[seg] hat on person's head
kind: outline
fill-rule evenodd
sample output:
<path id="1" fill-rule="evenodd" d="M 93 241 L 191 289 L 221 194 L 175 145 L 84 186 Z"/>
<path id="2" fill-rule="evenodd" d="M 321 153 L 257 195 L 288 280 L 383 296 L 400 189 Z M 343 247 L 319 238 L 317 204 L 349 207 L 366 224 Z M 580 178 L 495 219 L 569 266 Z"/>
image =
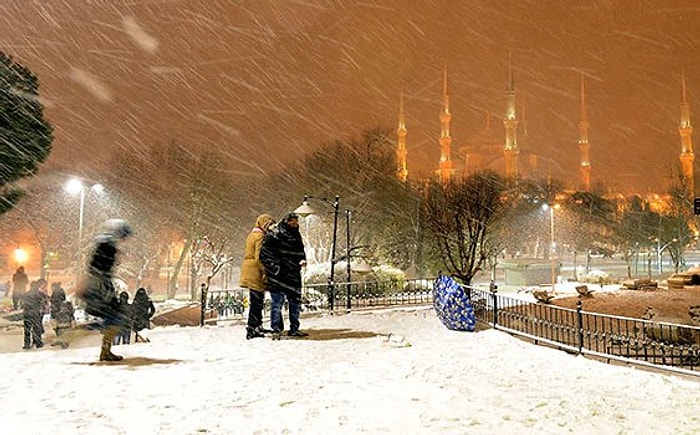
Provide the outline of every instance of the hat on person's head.
<path id="1" fill-rule="evenodd" d="M 113 238 L 119 240 L 125 239 L 133 235 L 133 231 L 131 227 L 124 219 L 117 219 L 110 219 L 103 223 L 102 230 L 103 234 Z"/>
<path id="2" fill-rule="evenodd" d="M 271 227 L 275 222 L 274 218 L 267 214 L 260 214 L 256 220 L 255 225 L 258 228 L 260 228 L 265 231 L 269 231 Z"/>

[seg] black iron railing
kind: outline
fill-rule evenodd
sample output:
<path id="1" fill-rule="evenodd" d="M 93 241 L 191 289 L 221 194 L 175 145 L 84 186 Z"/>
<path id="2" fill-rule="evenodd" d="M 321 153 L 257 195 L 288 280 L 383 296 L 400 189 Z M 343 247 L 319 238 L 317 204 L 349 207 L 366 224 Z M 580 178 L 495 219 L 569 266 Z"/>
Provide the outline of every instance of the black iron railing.
<path id="1" fill-rule="evenodd" d="M 302 311 L 310 311 L 329 310 L 332 305 L 335 310 L 360 309 L 380 306 L 432 304 L 432 285 L 435 279 L 408 279 L 402 280 L 364 282 L 336 283 L 334 287 L 334 304 L 330 303 L 331 296 L 328 291 L 328 284 L 312 284 L 304 286 L 302 290 Z M 227 318 L 238 314 L 242 314 L 247 307 L 248 291 L 244 289 L 226 289 L 222 290 L 208 290 L 206 307 L 210 309 L 216 309 L 220 318 Z M 269 301 L 265 302 L 264 311 L 269 313 Z"/>
<path id="2" fill-rule="evenodd" d="M 575 310 L 517 299 L 478 289 L 469 288 L 471 298 L 477 319 L 495 328 L 559 348 L 608 360 L 614 360 L 700 375 L 700 327 L 675 324 L 588 312 L 583 309 L 583 303 L 579 301 Z"/>
<path id="3" fill-rule="evenodd" d="M 242 289 L 229 289 L 225 290 L 208 290 L 206 308 L 216 310 L 217 314 L 219 318 L 226 318 L 238 315 L 242 315 L 247 305 L 248 290 Z"/>
<path id="4" fill-rule="evenodd" d="M 331 305 L 336 310 L 343 310 L 369 308 L 378 306 L 413 305 L 432 303 L 432 291 L 434 279 L 413 279 L 381 281 L 338 283 L 334 288 L 334 303 L 330 305 L 329 300 L 332 296 L 327 292 L 328 284 L 312 284 L 304 287 L 303 300 L 313 301 L 313 306 L 317 309 L 326 309 Z"/>
<path id="5" fill-rule="evenodd" d="M 604 359 L 648 366 L 700 376 L 700 327 L 675 324 L 587 312 L 580 300 L 576 310 L 506 296 L 486 290 L 467 287 L 477 320 L 494 328 L 533 340 L 537 344 L 544 344 L 565 350 Z M 334 286 L 334 309 L 339 311 L 391 306 L 424 305 L 432 303 L 434 279 L 339 283 Z M 206 306 L 216 309 L 220 317 L 242 314 L 246 306 L 247 290 L 210 290 Z M 330 296 L 327 284 L 306 285 L 302 291 L 303 311 L 328 310 Z M 265 310 L 269 312 L 269 303 L 265 303 Z"/>

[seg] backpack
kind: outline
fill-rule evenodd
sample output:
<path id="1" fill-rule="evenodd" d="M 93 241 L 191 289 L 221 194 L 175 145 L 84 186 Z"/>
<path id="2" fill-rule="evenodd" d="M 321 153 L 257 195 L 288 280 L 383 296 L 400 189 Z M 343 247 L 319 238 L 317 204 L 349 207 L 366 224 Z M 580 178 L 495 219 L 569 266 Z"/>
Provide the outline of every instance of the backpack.
<path id="1" fill-rule="evenodd" d="M 450 277 L 444 276 L 439 276 L 436 280 L 433 287 L 433 306 L 441 322 L 450 330 L 467 331 L 471 332 L 475 330 L 476 324 L 476 317 L 471 303 L 469 294 L 465 290 L 465 288 Z"/>

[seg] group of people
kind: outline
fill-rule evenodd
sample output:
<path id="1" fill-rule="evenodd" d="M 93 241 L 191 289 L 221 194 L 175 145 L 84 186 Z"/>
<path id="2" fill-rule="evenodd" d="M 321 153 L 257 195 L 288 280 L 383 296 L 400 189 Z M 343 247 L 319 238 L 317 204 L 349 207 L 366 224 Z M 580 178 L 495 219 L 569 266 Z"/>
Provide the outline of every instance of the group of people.
<path id="1" fill-rule="evenodd" d="M 151 317 L 155 314 L 155 306 L 144 288 L 142 287 L 137 290 L 132 302 L 129 304 L 129 293 L 125 291 L 119 292 L 119 308 L 124 317 L 124 321 L 120 326 L 119 330 L 113 339 L 113 344 L 117 345 L 122 344 L 130 344 L 131 340 L 131 332 L 133 331 L 135 335 L 135 342 L 146 342 L 150 340 L 139 335 L 139 332 L 149 327 Z"/>
<path id="2" fill-rule="evenodd" d="M 282 312 L 285 300 L 289 307 L 289 328 L 286 334 L 291 337 L 303 337 L 309 335 L 300 330 L 301 294 L 302 283 L 301 270 L 307 265 L 303 242 L 299 229 L 298 215 L 290 213 L 278 223 L 268 214 L 260 215 L 246 240 L 244 257 L 241 269 L 240 285 L 249 290 L 249 313 L 246 331 L 246 339 L 262 337 L 267 333 L 272 333 L 273 339 L 279 339 L 285 328 Z M 112 279 L 118 253 L 117 244 L 131 236 L 133 232 L 130 226 L 122 219 L 112 219 L 103 224 L 103 230 L 97 237 L 88 265 L 87 277 L 76 287 L 76 295 L 86 303 L 85 313 L 102 319 L 101 330 L 103 335 L 99 361 L 120 361 L 124 357 L 111 353 L 112 344 L 130 343 L 131 331 L 136 331 L 135 341 L 139 342 L 138 332 L 148 327 L 156 308 L 143 287 L 138 289 L 131 304 L 127 291 L 117 295 Z M 24 348 L 43 347 L 43 315 L 48 312 L 54 321 L 56 335 L 60 336 L 64 331 L 73 327 L 75 322 L 73 306 L 57 282 L 52 290 L 50 299 L 46 291 L 46 280 L 40 279 L 29 284 L 29 291 L 23 291 L 29 282 L 22 266 L 13 277 L 13 305 L 24 309 Z M 263 327 L 263 309 L 266 290 L 271 296 L 270 330 Z"/>
<path id="3" fill-rule="evenodd" d="M 48 313 L 56 335 L 60 336 L 65 331 L 73 327 L 75 323 L 74 308 L 71 302 L 66 299 L 65 291 L 61 288 L 61 284 L 57 282 L 52 284 L 50 297 L 47 292 L 47 281 L 41 278 L 29 284 L 29 291 L 23 293 L 21 297 L 21 305 L 23 312 L 24 340 L 23 349 L 40 348 L 44 346 L 43 337 L 44 332 L 43 317 Z"/>
<path id="4" fill-rule="evenodd" d="M 303 337 L 309 335 L 300 330 L 301 294 L 302 284 L 301 269 L 306 266 L 306 258 L 303 241 L 299 229 L 298 215 L 290 212 L 278 224 L 270 215 L 264 214 L 257 217 L 254 227 L 246 239 L 244 257 L 241 268 L 239 285 L 249 291 L 249 312 L 246 331 L 246 339 L 264 337 L 266 333 L 272 333 L 273 340 L 279 340 L 285 328 L 282 311 L 286 299 L 289 312 L 289 329 L 286 334 L 291 337 Z M 271 298 L 270 329 L 263 328 L 263 311 L 265 291 L 269 291 Z"/>

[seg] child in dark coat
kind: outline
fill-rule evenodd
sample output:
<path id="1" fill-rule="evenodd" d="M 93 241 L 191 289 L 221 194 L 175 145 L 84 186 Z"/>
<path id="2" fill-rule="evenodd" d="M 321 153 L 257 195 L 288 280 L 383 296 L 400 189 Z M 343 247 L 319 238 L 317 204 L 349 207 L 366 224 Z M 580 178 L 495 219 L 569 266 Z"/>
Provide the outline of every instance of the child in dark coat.
<path id="1" fill-rule="evenodd" d="M 133 324 L 133 328 L 135 332 L 135 342 L 146 342 L 150 340 L 142 338 L 138 333 L 142 330 L 150 328 L 150 320 L 155 312 L 155 307 L 144 288 L 139 288 L 134 297 L 131 307 L 131 311 Z"/>
<path id="2" fill-rule="evenodd" d="M 124 322 L 121 326 L 119 331 L 114 339 L 113 344 L 117 345 L 122 344 L 130 344 L 130 338 L 132 326 L 131 305 L 128 301 L 129 295 L 126 291 L 122 291 L 119 295 L 119 300 L 120 310 L 124 317 Z"/>

